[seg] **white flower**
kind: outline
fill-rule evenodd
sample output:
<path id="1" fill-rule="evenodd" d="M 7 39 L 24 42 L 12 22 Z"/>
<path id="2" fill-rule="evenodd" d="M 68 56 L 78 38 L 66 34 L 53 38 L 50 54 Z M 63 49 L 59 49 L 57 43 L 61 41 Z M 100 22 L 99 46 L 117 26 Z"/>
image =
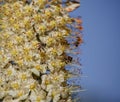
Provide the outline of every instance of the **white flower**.
<path id="1" fill-rule="evenodd" d="M 67 101 L 65 102 L 73 102 L 71 98 L 69 97 Z"/>
<path id="2" fill-rule="evenodd" d="M 45 102 L 50 102 L 52 99 L 53 98 L 47 95 L 46 100 Z"/>
<path id="3" fill-rule="evenodd" d="M 7 93 L 7 92 L 3 90 L 0 89 L 0 99 L 1 99 L 8 94 Z"/>
<path id="4" fill-rule="evenodd" d="M 45 102 L 46 94 L 43 90 L 39 91 L 40 92 L 36 91 L 38 92 L 32 91 L 29 99 L 33 102 Z"/>
<path id="5" fill-rule="evenodd" d="M 60 98 L 60 94 L 56 94 L 53 99 L 53 102 L 58 102 Z"/>
<path id="6" fill-rule="evenodd" d="M 15 102 L 19 102 L 21 100 L 27 99 L 28 97 L 29 92 L 25 92 L 25 90 L 23 91 L 24 90 L 19 90 L 18 89 L 17 94 L 18 99 L 15 100 Z"/>
<path id="7" fill-rule="evenodd" d="M 59 85 L 63 82 L 64 82 L 65 78 L 65 73 L 61 71 L 59 72 L 55 72 L 54 74 L 50 74 L 49 76 L 52 83 L 52 84 Z"/>
<path id="8" fill-rule="evenodd" d="M 16 72 L 12 65 L 10 65 L 10 66 L 6 71 L 6 75 L 10 77 L 11 76 L 16 75 Z"/>
<path id="9" fill-rule="evenodd" d="M 46 90 L 47 91 L 49 91 L 54 88 L 54 85 L 52 84 L 48 84 Z"/>
<path id="10" fill-rule="evenodd" d="M 49 90 L 48 95 L 48 96 L 53 98 L 53 102 L 58 102 L 60 98 L 60 92 L 59 88 L 54 86 L 54 89 Z"/>
<path id="11" fill-rule="evenodd" d="M 10 96 L 15 97 L 17 95 L 17 91 L 16 90 L 12 91 L 14 90 L 10 90 L 7 92 Z"/>
<path id="12" fill-rule="evenodd" d="M 49 86 L 50 82 L 50 79 L 48 75 L 42 75 L 41 80 L 42 78 L 42 82 L 41 87 L 46 90 L 48 84 Z"/>

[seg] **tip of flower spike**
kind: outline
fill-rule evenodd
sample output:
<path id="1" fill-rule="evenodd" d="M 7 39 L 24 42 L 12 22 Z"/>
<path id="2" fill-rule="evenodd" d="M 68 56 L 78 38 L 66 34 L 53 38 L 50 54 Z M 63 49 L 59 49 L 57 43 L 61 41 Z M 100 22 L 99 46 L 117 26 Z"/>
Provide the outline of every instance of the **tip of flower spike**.
<path id="1" fill-rule="evenodd" d="M 76 78 L 81 76 L 78 74 L 69 73 L 67 77 L 68 78 L 75 78 L 76 76 Z"/>
<path id="2" fill-rule="evenodd" d="M 74 93 L 87 91 L 87 89 L 78 89 L 80 90 L 76 89 L 78 90 L 72 90 L 69 92 Z"/>
<path id="3" fill-rule="evenodd" d="M 82 20 L 79 18 L 75 18 L 74 21 L 78 24 L 82 24 Z"/>
<path id="4" fill-rule="evenodd" d="M 71 12 L 75 10 L 80 6 L 80 2 L 75 1 L 77 2 L 73 1 L 69 1 L 65 4 L 69 6 L 65 7 L 65 9 L 67 12 Z"/>
<path id="5" fill-rule="evenodd" d="M 86 91 L 86 89 L 83 89 L 78 85 L 79 86 L 75 85 L 77 86 L 73 85 L 69 87 L 70 92 L 73 93 L 79 92 Z"/>
<path id="6" fill-rule="evenodd" d="M 75 27 L 81 31 L 83 30 L 83 28 L 80 24 L 80 27 L 79 25 Z"/>

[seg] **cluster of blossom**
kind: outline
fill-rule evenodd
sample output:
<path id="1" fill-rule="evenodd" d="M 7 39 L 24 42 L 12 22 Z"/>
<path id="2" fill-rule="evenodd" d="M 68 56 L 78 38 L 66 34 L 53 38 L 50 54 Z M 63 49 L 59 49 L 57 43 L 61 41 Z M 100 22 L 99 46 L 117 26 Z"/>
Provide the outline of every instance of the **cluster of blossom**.
<path id="1" fill-rule="evenodd" d="M 64 68 L 68 64 L 72 65 L 73 62 L 72 57 L 67 55 L 66 53 L 74 53 L 72 50 L 73 47 L 71 47 L 66 38 L 71 36 L 73 38 L 77 40 L 72 43 L 74 47 L 78 47 L 82 42 L 81 37 L 77 36 L 78 37 L 73 36 L 72 30 L 69 26 L 75 26 L 81 29 L 75 22 L 81 24 L 80 19 L 74 19 L 70 17 L 67 11 L 63 8 L 62 4 L 62 0 L 32 0 L 28 2 L 25 0 L 5 0 L 7 2 L 0 6 L 0 100 L 3 102 L 72 102 L 71 93 L 75 86 L 68 85 L 67 82 L 68 78 L 72 77 L 74 75 Z"/>

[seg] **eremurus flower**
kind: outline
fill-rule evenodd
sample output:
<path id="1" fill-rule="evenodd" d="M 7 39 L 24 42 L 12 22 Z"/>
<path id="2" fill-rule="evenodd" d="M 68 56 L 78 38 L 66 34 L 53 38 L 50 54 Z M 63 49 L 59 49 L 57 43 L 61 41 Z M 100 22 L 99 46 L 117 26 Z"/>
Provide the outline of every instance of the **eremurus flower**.
<path id="1" fill-rule="evenodd" d="M 67 82 L 68 79 L 72 77 L 72 73 L 69 72 L 66 68 L 67 65 L 72 65 L 73 60 L 72 56 L 66 54 L 73 54 L 78 55 L 72 49 L 71 51 L 71 46 L 77 47 L 83 42 L 80 35 L 75 34 L 77 35 L 71 34 L 75 31 L 71 28 L 73 25 L 77 25 L 73 28 L 77 30 L 82 30 L 82 26 L 76 24 L 81 24 L 81 20 L 77 19 L 72 20 L 68 13 L 71 9 L 64 7 L 61 0 L 4 0 L 4 3 L 0 5 L 0 63 L 0 99 L 4 102 L 23 102 L 21 101 L 28 102 L 73 102 L 72 95 L 72 89 L 75 87 L 71 87 Z M 71 37 L 77 39 L 71 45 L 66 38 Z"/>

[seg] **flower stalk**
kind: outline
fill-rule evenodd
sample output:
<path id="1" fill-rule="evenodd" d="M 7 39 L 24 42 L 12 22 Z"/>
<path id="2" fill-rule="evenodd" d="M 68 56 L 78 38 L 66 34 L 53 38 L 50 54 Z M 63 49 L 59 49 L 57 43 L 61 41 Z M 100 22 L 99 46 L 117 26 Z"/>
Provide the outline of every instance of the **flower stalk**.
<path id="1" fill-rule="evenodd" d="M 66 65 L 73 65 L 79 67 L 81 66 L 75 62 L 75 58 L 69 54 L 74 54 L 76 57 L 77 53 L 73 50 L 76 49 L 80 46 L 83 41 L 81 35 L 82 25 L 81 27 L 82 22 L 80 18 L 73 18 L 69 16 L 69 13 L 79 7 L 79 2 L 77 1 L 75 2 L 67 0 L 63 2 L 62 0 L 2 0 L 0 7 L 0 100 L 3 102 L 73 102 L 74 100 L 71 95 L 74 90 L 81 89 L 75 85 L 71 85 L 67 83 L 68 79 L 72 77 L 76 77 L 78 74 L 73 73 L 66 69 Z M 75 40 L 71 44 L 67 39 L 71 38 Z M 65 52 L 70 52 L 68 54 Z"/>

